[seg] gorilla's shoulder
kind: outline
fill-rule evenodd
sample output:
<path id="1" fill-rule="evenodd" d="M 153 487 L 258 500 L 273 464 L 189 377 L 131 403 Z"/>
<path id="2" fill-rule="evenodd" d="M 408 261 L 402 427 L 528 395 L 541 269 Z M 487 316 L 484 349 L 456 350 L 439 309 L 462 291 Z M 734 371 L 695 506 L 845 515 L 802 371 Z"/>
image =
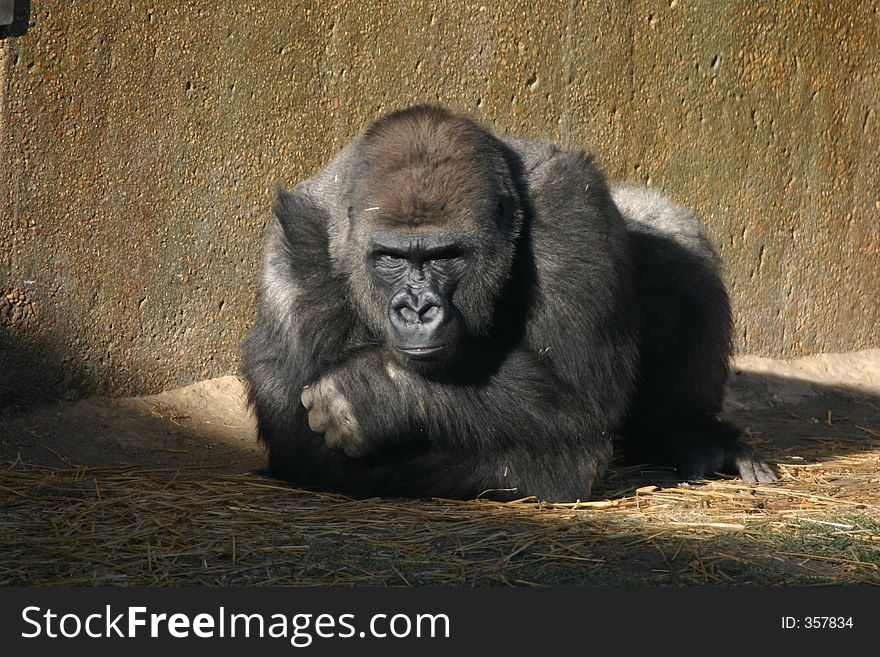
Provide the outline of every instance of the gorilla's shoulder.
<path id="1" fill-rule="evenodd" d="M 359 175 L 357 159 L 357 155 L 361 138 L 356 138 L 335 155 L 331 160 L 309 178 L 302 181 L 291 190 L 287 190 L 290 194 L 308 197 L 312 202 L 323 206 L 331 212 L 341 200 L 355 176 Z"/>
<path id="2" fill-rule="evenodd" d="M 516 159 L 521 173 L 525 178 L 529 178 L 535 171 L 558 155 L 560 151 L 555 145 L 549 142 L 530 140 L 508 135 L 498 136 L 502 144 L 508 148 Z"/>
<path id="3" fill-rule="evenodd" d="M 628 183 L 614 185 L 611 189 L 611 196 L 621 215 L 630 234 L 637 240 L 644 244 L 646 240 L 664 240 L 672 243 L 692 254 L 717 267 L 720 262 L 699 221 L 691 210 L 678 204 L 663 194 L 654 189 Z"/>
<path id="4" fill-rule="evenodd" d="M 606 186 L 604 178 L 596 166 L 592 155 L 585 152 L 562 149 L 549 142 L 531 140 L 510 136 L 499 137 L 501 143 L 510 151 L 508 156 L 514 175 L 522 181 L 531 195 L 546 193 L 555 197 L 568 199 L 580 197 L 586 192 L 588 197 L 597 192 L 606 194 Z"/>

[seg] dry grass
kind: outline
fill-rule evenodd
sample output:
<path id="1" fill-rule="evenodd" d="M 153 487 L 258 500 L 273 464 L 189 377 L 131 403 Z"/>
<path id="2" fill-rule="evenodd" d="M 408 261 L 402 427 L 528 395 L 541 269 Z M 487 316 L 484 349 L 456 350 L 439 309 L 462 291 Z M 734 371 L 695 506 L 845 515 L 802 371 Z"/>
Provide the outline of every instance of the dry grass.
<path id="1" fill-rule="evenodd" d="M 860 441 L 858 453 L 841 443 L 816 439 L 814 447 L 778 457 L 779 484 L 747 485 L 732 479 L 687 486 L 645 486 L 645 475 L 632 468 L 613 470 L 599 500 L 569 504 L 555 504 L 396 500 L 388 499 L 354 500 L 342 496 L 300 491 L 255 475 L 218 475 L 207 469 L 52 469 L 15 462 L 0 471 L 0 584 L 75 585 L 320 585 L 412 585 L 725 584 L 880 583 L 880 441 L 875 431 L 864 428 L 869 442 Z"/>

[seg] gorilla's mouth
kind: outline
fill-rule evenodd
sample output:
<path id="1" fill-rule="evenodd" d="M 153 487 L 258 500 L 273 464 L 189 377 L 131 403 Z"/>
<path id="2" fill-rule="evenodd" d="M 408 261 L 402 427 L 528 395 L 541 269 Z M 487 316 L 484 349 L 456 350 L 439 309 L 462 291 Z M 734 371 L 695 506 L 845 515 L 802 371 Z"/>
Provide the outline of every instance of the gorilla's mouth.
<path id="1" fill-rule="evenodd" d="M 438 345 L 436 346 L 412 347 L 400 348 L 402 347 L 396 347 L 397 351 L 410 359 L 417 360 L 430 360 L 448 349 L 448 345 Z"/>

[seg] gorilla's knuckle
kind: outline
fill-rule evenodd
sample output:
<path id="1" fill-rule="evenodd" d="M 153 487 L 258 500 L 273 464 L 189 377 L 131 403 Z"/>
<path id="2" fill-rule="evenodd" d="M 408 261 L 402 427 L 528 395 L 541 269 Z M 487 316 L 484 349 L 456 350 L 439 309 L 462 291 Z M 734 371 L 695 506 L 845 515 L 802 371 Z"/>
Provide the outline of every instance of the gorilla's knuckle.
<path id="1" fill-rule="evenodd" d="M 316 433 L 323 433 L 327 428 L 327 418 L 325 414 L 318 409 L 313 408 L 308 414 L 308 423 L 311 430 Z"/>
<path id="2" fill-rule="evenodd" d="M 307 410 L 311 409 L 315 397 L 315 393 L 314 389 L 310 388 L 309 386 L 305 386 L 302 391 L 300 396 L 300 400 L 302 404 Z"/>
<path id="3" fill-rule="evenodd" d="M 351 458 L 360 458 L 367 455 L 367 451 L 362 443 L 356 440 L 349 440 L 344 443 L 342 448 L 345 455 Z"/>

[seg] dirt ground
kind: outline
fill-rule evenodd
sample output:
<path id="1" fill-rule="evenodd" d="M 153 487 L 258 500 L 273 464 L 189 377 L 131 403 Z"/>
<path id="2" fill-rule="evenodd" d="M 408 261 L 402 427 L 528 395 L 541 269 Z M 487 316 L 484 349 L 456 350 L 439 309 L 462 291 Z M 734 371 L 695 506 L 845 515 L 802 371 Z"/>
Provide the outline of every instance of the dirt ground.
<path id="1" fill-rule="evenodd" d="M 13 461 L 19 458 L 26 463 L 58 467 L 68 466 L 105 467 L 135 466 L 148 468 L 209 467 L 219 472 L 242 473 L 264 467 L 264 452 L 257 442 L 254 422 L 244 402 L 244 389 L 238 376 L 227 376 L 148 396 L 115 399 L 98 397 L 56 404 L 5 417 L 0 422 L 0 458 Z"/>
<path id="2" fill-rule="evenodd" d="M 120 399 L 92 398 L 0 417 L 0 543 L 0 584 L 318 584 L 691 584 L 880 583 L 880 349 L 786 361 L 740 356 L 731 374 L 726 415 L 744 425 L 780 476 L 779 483 L 754 486 L 730 479 L 680 486 L 668 472 L 628 467 L 613 467 L 595 500 L 566 505 L 512 504 L 434 500 L 359 500 L 296 490 L 258 474 L 265 461 L 237 376 L 228 376 L 145 397 Z"/>

